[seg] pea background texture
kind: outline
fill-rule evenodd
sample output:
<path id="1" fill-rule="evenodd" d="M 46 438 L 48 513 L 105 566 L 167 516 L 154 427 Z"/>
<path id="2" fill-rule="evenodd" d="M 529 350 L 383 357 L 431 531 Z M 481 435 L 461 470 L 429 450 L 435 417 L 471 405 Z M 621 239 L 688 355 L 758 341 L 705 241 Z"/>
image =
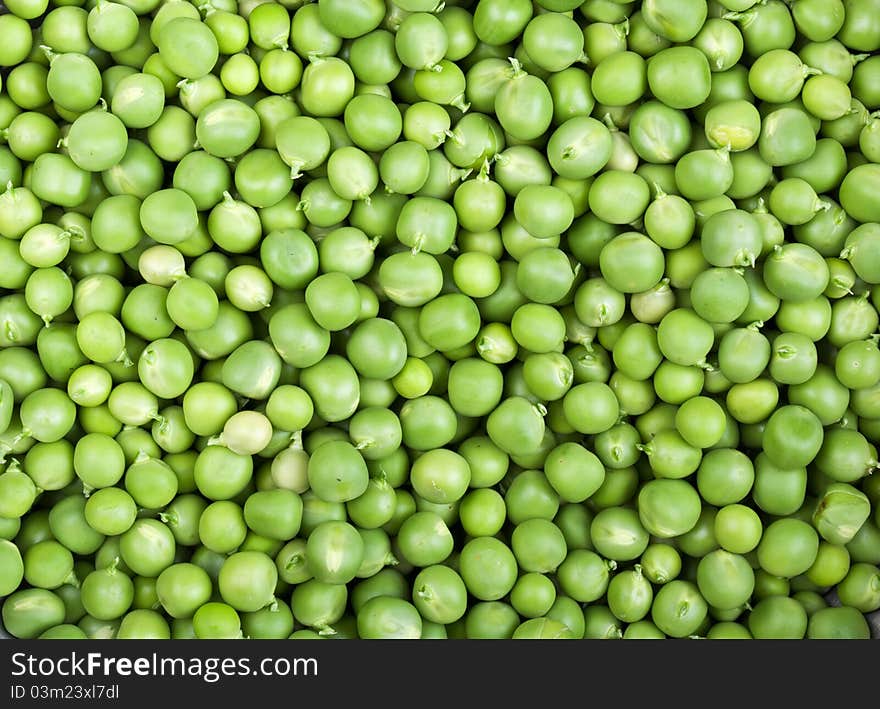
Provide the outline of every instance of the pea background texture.
<path id="1" fill-rule="evenodd" d="M 608 0 L 208 0 L 12 0 L 0 5 L 0 632 L 21 638 L 767 638 L 880 637 L 880 314 L 880 26 L 878 1 Z"/>

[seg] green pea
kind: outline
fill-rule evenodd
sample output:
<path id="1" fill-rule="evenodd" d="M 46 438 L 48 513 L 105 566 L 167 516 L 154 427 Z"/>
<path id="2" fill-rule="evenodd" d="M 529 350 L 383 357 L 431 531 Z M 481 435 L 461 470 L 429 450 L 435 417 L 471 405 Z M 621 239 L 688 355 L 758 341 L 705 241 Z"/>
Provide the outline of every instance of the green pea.
<path id="1" fill-rule="evenodd" d="M 574 21 L 560 14 L 551 13 L 533 17 L 526 26 L 523 35 L 523 47 L 530 57 L 538 57 L 539 66 L 547 71 L 558 72 L 567 68 L 584 55 L 584 34 Z"/>
<path id="2" fill-rule="evenodd" d="M 516 476 L 506 491 L 505 500 L 509 520 L 514 524 L 533 518 L 553 519 L 558 511 L 560 505 L 558 496 L 543 473 L 539 470 L 524 470 Z"/>
<path id="3" fill-rule="evenodd" d="M 510 548 L 494 537 L 477 537 L 466 543 L 462 549 L 459 561 L 459 572 L 468 591 L 477 598 L 483 601 L 493 601 L 502 598 L 513 588 L 516 578 L 516 560 Z"/>
<path id="4" fill-rule="evenodd" d="M 840 545 L 849 543 L 864 523 L 870 513 L 870 505 L 865 495 L 851 486 L 844 483 L 832 483 L 826 489 L 818 502 L 812 518 L 813 522 L 823 539 L 833 544 Z M 841 579 L 836 579 L 827 585 L 834 585 Z"/>
<path id="5" fill-rule="evenodd" d="M 111 113 L 100 111 L 90 111 L 77 118 L 71 126 L 66 139 L 69 154 L 74 163 L 80 168 L 93 172 L 99 172 L 110 168 L 119 162 L 124 156 L 128 138 L 126 128 L 122 121 Z"/>
<path id="6" fill-rule="evenodd" d="M 420 511 L 413 514 L 403 522 L 398 532 L 398 546 L 405 560 L 416 566 L 425 567 L 443 562 L 449 556 L 453 548 L 453 539 L 450 531 L 445 521 L 437 513 L 426 511 Z"/>
<path id="7" fill-rule="evenodd" d="M 377 478 L 371 478 L 365 493 L 358 498 L 349 502 L 346 506 L 350 518 L 359 528 L 363 534 L 364 530 L 372 531 L 387 524 L 393 518 L 396 505 L 396 491 L 385 479 Z M 368 563 L 367 558 L 370 554 L 365 554 L 364 564 Z M 385 554 L 381 558 L 384 567 Z M 366 572 L 362 569 L 359 573 L 359 576 Z M 387 549 L 387 556 L 392 553 Z"/>
<path id="8" fill-rule="evenodd" d="M 858 276 L 871 283 L 875 281 L 875 267 L 870 255 L 871 244 L 876 241 L 877 233 L 871 224 L 864 224 L 857 227 L 850 232 L 846 239 L 841 257 L 847 260 L 853 268 Z"/>
<path id="9" fill-rule="evenodd" d="M 629 50 L 611 54 L 599 61 L 593 72 L 591 84 L 591 91 L 597 102 L 611 106 L 624 106 L 632 103 L 640 98 L 647 88 L 646 61 L 638 54 Z"/>
<path id="10" fill-rule="evenodd" d="M 236 610 L 247 612 L 257 611 L 266 606 L 272 601 L 277 580 L 277 572 L 274 562 L 264 553 L 252 551 L 241 551 L 233 554 L 227 558 L 220 570 L 218 585 L 221 597 Z"/>
<path id="11" fill-rule="evenodd" d="M 697 571 L 697 582 L 701 593 L 709 604 L 717 608 L 734 608 L 742 605 L 751 597 L 754 587 L 754 573 L 745 557 L 722 550 L 716 550 L 708 554 L 700 560 Z"/>
<path id="12" fill-rule="evenodd" d="M 312 578 L 306 562 L 306 540 L 298 537 L 284 545 L 278 553 L 275 558 L 280 580 L 287 583 L 300 584 Z"/>
<path id="13" fill-rule="evenodd" d="M 698 448 L 689 445 L 676 430 L 669 429 L 658 433 L 653 439 L 639 449 L 647 455 L 652 470 L 657 477 L 672 478 L 684 478 L 697 470 L 702 456 Z"/>
<path id="14" fill-rule="evenodd" d="M 549 577 L 542 574 L 532 572 L 523 575 L 518 579 L 511 592 L 510 597 L 511 604 L 520 615 L 529 618 L 538 618 L 545 615 L 553 605 L 556 599 L 556 589 Z M 519 632 L 515 632 L 514 637 L 523 637 Z"/>
<path id="15" fill-rule="evenodd" d="M 867 439 L 859 431 L 840 428 L 832 428 L 827 431 L 815 461 L 816 467 L 834 481 L 852 483 L 864 477 L 874 466 L 874 453 Z"/>
<path id="16" fill-rule="evenodd" d="M 694 583 L 687 581 L 676 579 L 665 584 L 657 591 L 651 610 L 651 618 L 658 628 L 663 632 L 672 637 L 685 637 L 694 633 L 702 623 L 706 616 L 708 609 L 705 601 Z"/>
<path id="17" fill-rule="evenodd" d="M 4 626 L 13 637 L 25 639 L 37 637 L 50 628 L 63 622 L 65 613 L 64 604 L 59 596 L 51 591 L 44 589 L 34 588 L 15 591 L 4 599 L 2 610 L 2 617 Z"/>
<path id="18" fill-rule="evenodd" d="M 461 577 L 451 568 L 441 565 L 434 565 L 421 570 L 413 582 L 413 602 L 424 619 L 433 622 L 445 624 L 455 622 L 464 615 L 467 608 L 467 590 Z"/>
<path id="19" fill-rule="evenodd" d="M 800 639 L 804 637 L 808 624 L 806 612 L 801 604 L 794 599 L 784 596 L 771 596 L 758 602 L 749 615 L 747 621 L 748 627 L 754 637 L 758 639 Z"/>
<path id="20" fill-rule="evenodd" d="M 758 514 L 750 507 L 739 504 L 731 504 L 720 508 L 715 516 L 714 527 L 715 536 L 721 548 L 734 554 L 745 554 L 753 550 L 758 545 L 763 530 Z"/>
<path id="21" fill-rule="evenodd" d="M 755 501 L 761 509 L 769 513 L 781 515 L 790 514 L 798 509 L 803 504 L 807 481 L 805 467 L 781 467 L 774 463 L 765 452 L 756 457 L 755 472 L 755 483 L 753 493 Z"/>
<path id="22" fill-rule="evenodd" d="M 604 246 L 599 254 L 599 264 L 603 278 L 616 290 L 623 293 L 638 293 L 649 289 L 658 283 L 662 277 L 664 268 L 663 253 L 659 246 L 645 236 L 634 232 L 628 232 L 615 237 Z"/>
<path id="23" fill-rule="evenodd" d="M 317 365 L 330 348 L 330 332 L 317 324 L 304 303 L 292 303 L 277 310 L 271 317 L 269 323 L 269 331 L 272 343 L 278 353 L 287 364 L 306 368 Z M 296 336 L 291 335 L 295 332 Z"/>
<path id="24" fill-rule="evenodd" d="M 768 257 L 765 263 L 765 282 L 770 290 L 776 295 L 784 300 L 795 302 L 808 300 L 818 297 L 827 287 L 830 276 L 827 265 L 818 252 L 804 244 L 788 244 L 777 248 Z"/>
<path id="25" fill-rule="evenodd" d="M 488 297 L 499 288 L 501 280 L 501 270 L 497 261 L 488 254 L 477 251 L 464 253 L 458 256 L 453 264 L 453 279 L 461 292 L 473 298 Z"/>
<path id="26" fill-rule="evenodd" d="M 711 72 L 723 72 L 736 65 L 742 55 L 744 48 L 744 43 L 742 35 L 737 27 L 729 20 L 716 17 L 709 17 L 692 41 L 692 44 L 703 52 L 709 61 Z"/>
<path id="27" fill-rule="evenodd" d="M 230 390 L 249 399 L 264 400 L 268 398 L 281 376 L 282 362 L 276 351 L 268 343 L 261 341 L 249 341 L 234 349 L 224 361 L 221 372 L 222 383 Z"/>
<path id="28" fill-rule="evenodd" d="M 802 384 L 790 386 L 789 400 L 791 404 L 803 406 L 816 415 L 823 425 L 829 425 L 841 420 L 846 410 L 850 397 L 847 389 L 837 380 L 829 366 L 820 364 L 811 378 Z"/>
<path id="29" fill-rule="evenodd" d="M 711 215 L 703 227 L 701 240 L 703 253 L 707 260 L 716 267 L 747 266 L 753 265 L 756 258 L 761 251 L 761 243 L 760 226 L 752 215 L 741 210 L 727 210 Z"/>
<path id="30" fill-rule="evenodd" d="M 32 175 L 30 184 L 33 190 L 33 194 L 40 198 L 57 205 L 70 208 L 77 207 L 83 204 L 88 196 L 92 183 L 91 175 L 74 163 L 70 156 L 56 153 L 43 153 L 33 162 Z"/>
<path id="31" fill-rule="evenodd" d="M 667 194 L 663 192 L 658 194 L 648 206 L 643 217 L 646 234 L 658 245 L 668 249 L 678 249 L 684 247 L 689 241 L 693 233 L 695 225 L 695 217 L 693 209 L 690 204 L 680 196 Z"/>
<path id="32" fill-rule="evenodd" d="M 348 361 L 337 355 L 329 355 L 317 363 L 301 371 L 300 384 L 312 398 L 316 412 L 323 420 L 331 422 L 343 420 L 352 414 L 357 407 L 360 396 L 356 371 Z"/>
<path id="33" fill-rule="evenodd" d="M 759 330 L 757 326 L 751 326 L 744 328 L 734 328 L 723 335 L 718 348 L 718 355 L 720 371 L 729 381 L 736 383 L 745 383 L 756 380 L 764 371 L 771 357 L 771 346 L 769 341 Z"/>
<path id="34" fill-rule="evenodd" d="M 806 571 L 815 561 L 819 543 L 818 536 L 814 528 L 807 523 L 792 517 L 775 521 L 767 527 L 757 548 L 757 556 L 761 567 L 773 575 L 790 578 Z"/>
<path id="35" fill-rule="evenodd" d="M 647 81 L 652 94 L 665 105 L 678 109 L 688 109 L 698 106 L 708 97 L 710 84 L 710 69 L 708 60 L 702 51 L 694 47 L 671 47 L 662 50 L 653 56 L 647 64 Z"/>
<path id="36" fill-rule="evenodd" d="M 706 379 L 702 365 L 681 365 L 664 359 L 655 370 L 652 386 L 658 398 L 669 404 L 682 404 L 691 398 L 698 395 L 705 385 Z"/>
<path id="37" fill-rule="evenodd" d="M 662 362 L 663 356 L 659 348 L 655 328 L 645 323 L 633 323 L 623 328 L 612 349 L 612 358 L 619 372 L 638 381 L 644 381 L 650 378 Z"/>
<path id="38" fill-rule="evenodd" d="M 311 488 L 324 500 L 338 502 L 345 502 L 359 497 L 367 488 L 369 477 L 366 464 L 357 449 L 346 441 L 331 441 L 321 446 L 311 454 L 308 464 L 308 477 Z"/>
<path id="39" fill-rule="evenodd" d="M 646 101 L 635 109 L 630 120 L 629 134 L 633 148 L 639 156 L 648 161 L 659 164 L 667 164 L 677 161 L 686 151 L 692 135 L 691 125 L 683 111 L 671 107 L 657 101 Z"/>
<path id="40" fill-rule="evenodd" d="M 681 4 L 671 3 L 666 0 L 652 0 L 642 8 L 642 16 L 645 23 L 653 32 L 666 39 L 673 42 L 686 42 L 691 40 L 698 32 L 706 19 L 707 13 L 707 6 L 705 2 L 697 0 Z"/>
<path id="41" fill-rule="evenodd" d="M 650 201 L 650 192 L 647 182 L 640 175 L 620 170 L 608 170 L 597 177 L 591 188 L 589 196 L 589 207 L 596 216 L 613 224 L 630 224 L 642 216 Z M 632 238 L 633 233 L 621 235 Z"/>
<path id="42" fill-rule="evenodd" d="M 548 158 L 553 169 L 559 175 L 573 179 L 585 179 L 595 174 L 607 164 L 611 156 L 612 146 L 611 133 L 605 125 L 595 119 L 585 115 L 571 117 L 556 128 L 551 135 L 548 144 Z"/>
<path id="43" fill-rule="evenodd" d="M 842 605 L 854 607 L 863 613 L 870 613 L 880 607 L 880 578 L 877 573 L 877 567 L 868 563 L 860 562 L 852 565 L 845 577 L 836 587 Z"/>
<path id="44" fill-rule="evenodd" d="M 243 154 L 256 142 L 260 127 L 259 117 L 253 109 L 241 101 L 230 99 L 221 99 L 211 103 L 198 114 L 195 126 L 197 140 L 203 149 L 210 154 L 220 158 L 234 157 Z"/>
<path id="45" fill-rule="evenodd" d="M 340 59 L 328 56 L 316 58 L 305 68 L 300 86 L 302 94 L 302 103 L 307 112 L 315 116 L 338 116 L 342 114 L 345 106 L 354 94 L 354 75 L 349 66 Z"/>
<path id="46" fill-rule="evenodd" d="M 466 493 L 462 499 L 459 509 L 459 515 L 462 526 L 471 536 L 490 536 L 500 531 L 506 517 L 506 510 L 503 498 L 497 491 L 489 488 L 480 488 Z"/>
<path id="47" fill-rule="evenodd" d="M 794 108 L 780 108 L 771 112 L 764 117 L 758 143 L 760 155 L 771 166 L 787 166 L 809 159 L 816 147 L 816 139 L 807 114 Z"/>
<path id="48" fill-rule="evenodd" d="M 316 579 L 324 583 L 346 583 L 354 578 L 363 559 L 364 549 L 363 541 L 355 528 L 346 522 L 336 521 L 325 521 L 318 525 L 309 535 L 306 548 L 306 556 L 309 569 Z"/>
<path id="49" fill-rule="evenodd" d="M 137 511 L 136 503 L 128 493 L 115 487 L 106 487 L 98 490 L 91 495 L 86 503 L 84 510 L 86 520 L 95 531 L 108 536 L 114 536 L 126 532 L 134 523 Z"/>
<path id="50" fill-rule="evenodd" d="M 495 113 L 502 128 L 509 134 L 521 140 L 530 140 L 544 133 L 552 122 L 553 110 L 552 96 L 548 87 L 541 79 L 522 70 L 518 65 L 514 65 L 514 71 L 510 78 L 498 88 L 494 104 Z M 528 106 L 528 110 L 523 110 L 523 106 Z"/>
<path id="51" fill-rule="evenodd" d="M 393 321 L 380 318 L 371 318 L 359 324 L 353 331 L 346 347 L 348 358 L 360 375 L 378 379 L 390 379 L 400 372 L 406 360 L 406 346 L 405 339 L 399 328 Z"/>
<path id="52" fill-rule="evenodd" d="M 60 132 L 57 126 L 47 116 L 38 112 L 24 111 L 13 117 L 6 128 L 8 150 L 6 154 L 9 165 L 7 169 L 12 170 L 12 165 L 18 165 L 17 161 L 13 162 L 14 157 L 24 160 L 34 161 L 40 154 L 53 151 L 60 136 Z M 16 171 L 19 179 L 15 180 L 16 185 L 21 183 L 21 172 L 20 168 Z"/>
<path id="53" fill-rule="evenodd" d="M 145 232 L 152 238 L 160 243 L 174 244 L 185 240 L 192 235 L 197 225 L 197 213 L 195 204 L 190 196 L 182 191 L 173 188 L 159 191 L 149 196 L 141 203 L 140 212 L 140 220 Z"/>
<path id="54" fill-rule="evenodd" d="M 183 397 L 182 406 L 186 425 L 195 435 L 209 436 L 219 434 L 227 419 L 233 415 L 238 409 L 237 401 L 231 391 L 218 382 L 198 382 L 188 389 Z"/>
<path id="55" fill-rule="evenodd" d="M 37 588 L 54 589 L 75 580 L 73 556 L 69 550 L 59 543 L 53 540 L 45 540 L 28 547 L 25 551 L 23 557 L 24 579 L 32 586 Z"/>
<path id="56" fill-rule="evenodd" d="M 478 308 L 475 302 L 464 294 L 451 294 L 441 295 L 421 308 L 418 318 L 418 329 L 420 334 L 430 346 L 442 352 L 454 350 L 467 344 L 475 338 L 479 330 L 480 321 Z"/>
<path id="57" fill-rule="evenodd" d="M 160 603 L 166 612 L 174 618 L 180 618 L 191 617 L 195 611 L 209 600 L 211 591 L 211 581 L 207 573 L 198 566 L 191 563 L 176 563 L 168 567 L 160 573 L 156 583 L 156 589 Z"/>
<path id="58" fill-rule="evenodd" d="M 806 638 L 817 639 L 870 639 L 870 629 L 862 613 L 857 609 L 847 606 L 841 607 L 830 607 L 819 610 L 810 617 L 806 633 Z"/>
<path id="59" fill-rule="evenodd" d="M 426 394 L 430 391 L 433 385 L 433 371 L 423 360 L 408 356 L 401 370 L 391 381 L 393 387 L 397 394 L 407 399 L 417 398 Z"/>
<path id="60" fill-rule="evenodd" d="M 467 460 L 471 470 L 470 488 L 484 488 L 491 487 L 501 480 L 507 472 L 509 464 L 508 455 L 497 446 L 486 436 L 475 436 L 462 441 L 458 448 L 458 452 Z"/>
<path id="61" fill-rule="evenodd" d="M 385 596 L 379 596 L 370 599 L 364 603 L 357 615 L 358 636 L 365 639 L 418 639 L 422 632 L 422 619 L 417 608 L 412 604 L 402 599 Z"/>
<path id="62" fill-rule="evenodd" d="M 638 495 L 639 509 L 639 518 L 647 531 L 657 537 L 668 538 L 681 535 L 691 530 L 698 521 L 701 505 L 698 493 L 687 481 L 675 479 L 657 479 L 646 483 L 641 489 Z"/>
<path id="63" fill-rule="evenodd" d="M 451 120 L 449 114 L 439 105 L 425 101 L 420 101 L 410 106 L 403 114 L 403 123 L 402 127 L 403 135 L 408 141 L 412 141 L 431 151 L 443 144 L 447 137 L 447 133 L 451 126 Z M 509 68 L 509 63 L 499 60 L 505 68 Z M 494 102 L 494 91 L 489 98 Z"/>
<path id="64" fill-rule="evenodd" d="M 877 369 L 880 362 L 875 355 L 876 345 L 872 340 L 855 340 L 845 344 L 839 351 L 835 361 L 835 375 L 841 383 L 848 388 L 855 389 L 870 387 L 877 383 L 880 378 L 880 373 Z"/>
<path id="65" fill-rule="evenodd" d="M 416 494 L 429 502 L 440 503 L 454 502 L 462 497 L 467 488 L 470 478 L 470 468 L 463 456 L 455 452 L 443 449 L 436 449 L 424 452 L 413 464 L 410 473 L 410 481 Z"/>
<path id="66" fill-rule="evenodd" d="M 101 174 L 101 180 L 112 195 L 119 195 L 126 194 L 142 200 L 162 187 L 163 167 L 160 159 L 150 146 L 143 142 L 134 138 L 129 138 L 125 153 L 120 161 Z"/>
<path id="67" fill-rule="evenodd" d="M 767 423 L 764 436 L 764 450 L 775 464 L 791 468 L 806 465 L 815 457 L 821 447 L 822 437 L 821 421 L 806 407 L 795 405 L 786 405 L 773 413 Z"/>
<path id="68" fill-rule="evenodd" d="M 242 637 L 241 617 L 233 607 L 225 603 L 209 602 L 200 607 L 195 613 L 192 620 L 196 637 L 202 639 L 233 639 Z"/>
<path id="69" fill-rule="evenodd" d="M 660 350 L 666 358 L 677 364 L 688 366 L 698 364 L 704 361 L 714 342 L 714 335 L 711 326 L 689 309 L 678 308 L 671 311 L 660 321 L 657 331 L 657 339 Z"/>
<path id="70" fill-rule="evenodd" d="M 196 486 L 205 497 L 212 500 L 221 500 L 233 498 L 243 490 L 251 480 L 253 473 L 253 461 L 250 456 L 244 456 L 236 453 L 222 446 L 214 446 L 205 447 L 198 455 L 193 473 Z M 215 466 L 221 466 L 222 474 L 217 474 Z"/>

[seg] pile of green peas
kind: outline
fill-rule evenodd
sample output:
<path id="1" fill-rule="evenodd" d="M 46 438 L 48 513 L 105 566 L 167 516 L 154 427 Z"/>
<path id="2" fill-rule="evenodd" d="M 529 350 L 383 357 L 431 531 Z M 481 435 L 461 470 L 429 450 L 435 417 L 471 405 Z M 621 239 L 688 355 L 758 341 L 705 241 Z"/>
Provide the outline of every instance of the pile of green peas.
<path id="1" fill-rule="evenodd" d="M 880 374 L 880 0 L 202 0 L 5 0 L 0 17 L 0 594 L 4 631 L 18 638 L 868 638 L 880 602 Z"/>

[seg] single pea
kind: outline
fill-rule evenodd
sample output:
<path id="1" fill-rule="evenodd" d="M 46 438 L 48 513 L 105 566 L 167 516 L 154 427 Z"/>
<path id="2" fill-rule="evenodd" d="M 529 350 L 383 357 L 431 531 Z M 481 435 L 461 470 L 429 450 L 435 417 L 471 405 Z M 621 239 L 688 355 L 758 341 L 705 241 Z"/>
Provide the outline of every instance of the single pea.
<path id="1" fill-rule="evenodd" d="M 678 109 L 687 109 L 696 107 L 705 101 L 709 94 L 711 79 L 709 63 L 704 53 L 699 48 L 683 46 L 664 49 L 651 57 L 647 64 L 647 82 L 652 94 L 665 105 Z"/>
<path id="2" fill-rule="evenodd" d="M 648 544 L 649 538 L 648 533 L 642 525 L 636 512 L 622 507 L 607 507 L 596 514 L 590 526 L 590 536 L 596 551 L 603 556 L 616 562 L 628 561 L 638 558 L 644 551 Z"/>
<path id="3" fill-rule="evenodd" d="M 816 146 L 816 138 L 807 113 L 798 109 L 785 107 L 774 110 L 764 117 L 758 142 L 758 146 L 761 157 L 771 166 L 788 166 L 811 158 Z"/>
<path id="4" fill-rule="evenodd" d="M 313 451 L 308 461 L 308 477 L 311 488 L 325 500 L 344 502 L 359 497 L 367 488 L 369 477 L 365 461 L 356 448 L 346 441 L 330 441 Z"/>
<path id="5" fill-rule="evenodd" d="M 647 181 L 638 174 L 617 170 L 608 170 L 598 176 L 591 187 L 589 198 L 589 208 L 599 218 L 613 224 L 630 224 L 642 216 L 650 201 L 650 191 Z"/>
<path id="6" fill-rule="evenodd" d="M 423 453 L 413 464 L 410 474 L 410 481 L 416 494 L 429 502 L 444 503 L 454 502 L 462 497 L 470 481 L 470 468 L 465 458 L 459 454 L 445 449 L 435 449 Z"/>
<path id="7" fill-rule="evenodd" d="M 665 584 L 657 591 L 651 611 L 651 618 L 660 630 L 672 637 L 685 637 L 696 631 L 705 619 L 708 609 L 706 602 L 700 593 L 696 584 L 685 580 L 675 579 Z"/>
<path id="8" fill-rule="evenodd" d="M 875 465 L 875 452 L 863 434 L 856 430 L 840 428 L 832 428 L 827 431 L 815 460 L 815 466 L 832 480 L 843 483 L 853 483 L 864 477 Z"/>
<path id="9" fill-rule="evenodd" d="M 677 479 L 657 479 L 646 483 L 641 489 L 638 495 L 639 505 L 639 517 L 646 530 L 655 536 L 663 538 L 678 536 L 691 530 L 697 522 L 701 507 L 699 495 L 692 485 L 686 481 Z"/>
<path id="10" fill-rule="evenodd" d="M 708 397 L 700 396 L 686 401 L 677 411 L 675 420 L 678 431 L 688 444 L 701 448 L 710 448 L 717 444 L 723 434 L 726 423 L 726 419 L 723 409 L 715 400 Z"/>
<path id="11" fill-rule="evenodd" d="M 805 407 L 793 404 L 789 404 L 778 409 L 773 413 L 767 423 L 764 436 L 764 451 L 774 464 L 790 468 L 803 466 L 812 461 L 820 449 L 823 439 L 822 424 L 815 414 Z"/>
<path id="12" fill-rule="evenodd" d="M 735 554 L 745 554 L 751 551 L 758 545 L 763 529 L 759 515 L 750 507 L 737 503 L 721 507 L 716 514 L 714 525 L 715 536 L 721 548 Z"/>
<path id="13" fill-rule="evenodd" d="M 784 596 L 770 596 L 759 601 L 748 616 L 747 624 L 749 629 L 755 638 L 772 639 L 800 639 L 804 637 L 808 624 L 807 614 L 802 605 L 792 598 Z"/>
<path id="14" fill-rule="evenodd" d="M 385 596 L 379 596 L 367 600 L 363 605 L 357 615 L 358 636 L 365 639 L 417 639 L 421 637 L 422 629 L 422 618 L 417 608 L 411 603 L 402 599 Z"/>
<path id="15" fill-rule="evenodd" d="M 788 518 L 775 521 L 767 527 L 757 548 L 758 561 L 764 569 L 773 575 L 790 578 L 806 571 L 814 562 L 818 552 L 819 542 L 818 536 L 812 526 L 798 519 Z"/>
<path id="16" fill-rule="evenodd" d="M 32 588 L 17 590 L 5 598 L 2 607 L 2 617 L 4 626 L 13 637 L 25 639 L 38 637 L 42 633 L 64 621 L 65 609 L 64 603 L 56 593 L 45 589 Z"/>
<path id="17" fill-rule="evenodd" d="M 852 565 L 844 578 L 837 586 L 838 597 L 843 605 L 854 607 L 863 613 L 869 613 L 880 608 L 880 577 L 877 572 L 877 567 L 866 562 L 859 562 Z"/>
<path id="18" fill-rule="evenodd" d="M 413 602 L 425 620 L 445 624 L 455 622 L 464 615 L 467 609 L 467 590 L 461 577 L 455 570 L 443 565 L 434 565 L 423 569 L 417 574 L 413 582 Z"/>

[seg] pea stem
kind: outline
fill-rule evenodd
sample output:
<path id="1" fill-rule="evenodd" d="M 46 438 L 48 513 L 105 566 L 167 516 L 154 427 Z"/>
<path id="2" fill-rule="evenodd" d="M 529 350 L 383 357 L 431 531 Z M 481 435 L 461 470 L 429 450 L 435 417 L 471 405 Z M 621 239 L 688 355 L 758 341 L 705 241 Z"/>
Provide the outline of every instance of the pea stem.
<path id="1" fill-rule="evenodd" d="M 80 588 L 80 582 L 74 571 L 71 571 L 65 578 L 61 585 L 69 585 L 75 588 Z"/>
<path id="2" fill-rule="evenodd" d="M 450 101 L 450 105 L 455 108 L 457 108 L 463 112 L 461 113 L 466 113 L 470 107 L 470 103 L 466 101 L 465 95 L 462 93 L 457 96 Z"/>
<path id="3" fill-rule="evenodd" d="M 519 60 L 514 57 L 508 57 L 508 61 L 511 63 L 513 71 L 511 77 L 512 78 L 518 78 L 527 74 L 525 70 Z"/>
<path id="4" fill-rule="evenodd" d="M 42 52 L 50 64 L 59 56 L 52 48 L 47 45 L 40 44 L 39 48 Z"/>

